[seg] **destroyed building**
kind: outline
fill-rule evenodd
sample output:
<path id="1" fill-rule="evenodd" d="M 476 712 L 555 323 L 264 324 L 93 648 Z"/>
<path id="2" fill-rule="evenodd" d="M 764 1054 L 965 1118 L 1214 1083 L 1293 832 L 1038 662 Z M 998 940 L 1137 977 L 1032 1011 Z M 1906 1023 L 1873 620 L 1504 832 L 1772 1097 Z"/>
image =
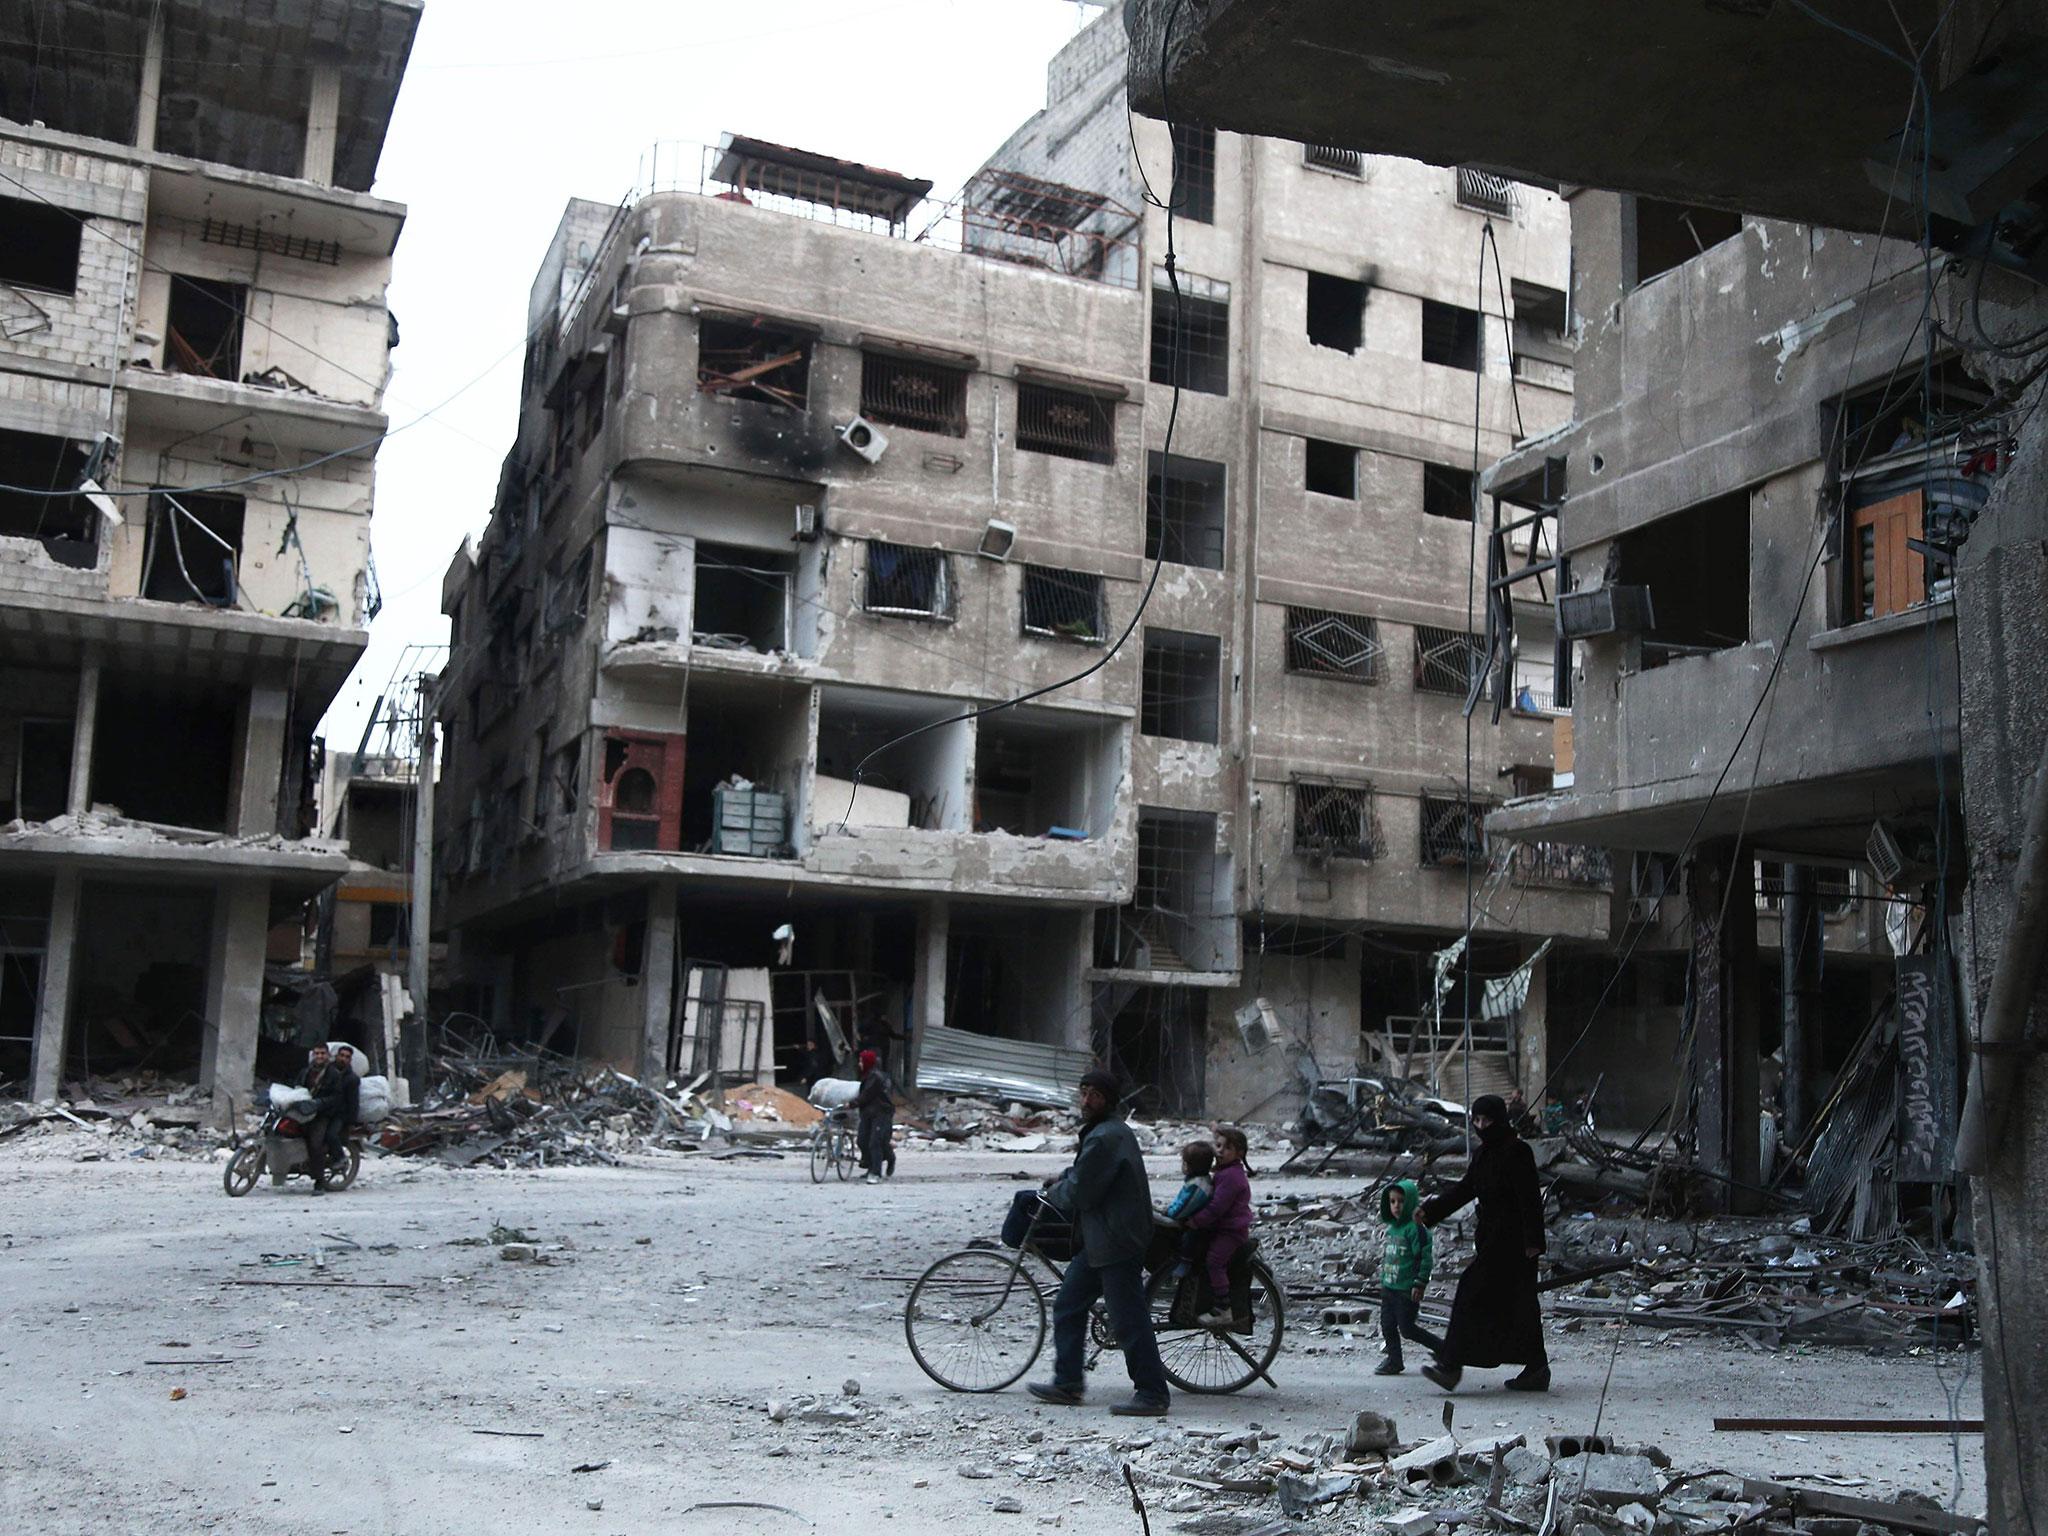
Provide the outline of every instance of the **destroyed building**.
<path id="1" fill-rule="evenodd" d="M 270 948 L 295 960 L 298 908 L 347 868 L 342 846 L 314 836 L 315 726 L 363 648 L 377 601 L 369 554 L 374 465 L 395 330 L 384 296 L 405 209 L 369 191 L 420 10 L 411 0 L 287 1 L 246 15 L 191 3 L 8 6 L 0 26 L 17 39 L 0 56 L 0 1075 L 26 1079 L 33 1098 L 109 1064 L 198 1069 L 219 1111 L 248 1099 Z"/>
<path id="2" fill-rule="evenodd" d="M 918 180 L 745 137 L 670 156 L 625 206 L 572 202 L 534 286 L 520 428 L 484 536 L 449 568 L 435 900 L 455 934 L 457 1001 L 500 1031 L 654 1072 L 773 1071 L 795 1077 L 826 1012 L 849 1043 L 879 1039 L 917 1083 L 1068 1082 L 1091 1053 L 1111 1059 L 1159 1110 L 1283 1118 L 1310 1081 L 1376 1062 L 1464 1085 L 1465 964 L 1438 983 L 1434 957 L 1469 927 L 1477 1085 L 1543 1079 L 1546 943 L 1604 949 L 1612 916 L 1610 868 L 1598 850 L 1489 844 L 1485 809 L 1550 782 L 1555 714 L 1546 648 L 1527 646 L 1508 715 L 1467 727 L 1463 704 L 1483 666 L 1483 593 L 1474 601 L 1474 392 L 1482 462 L 1569 420 L 1566 217 L 1558 197 L 1510 181 L 1292 142 L 1135 123 L 1124 112 L 1122 18 L 1111 8 L 1052 61 L 1047 103 L 949 203 Z M 1101 669 L 1011 710 L 960 718 L 1099 663 L 1143 603 L 1139 627 Z M 1176 297 L 1147 183 L 1173 193 Z M 1490 217 L 1502 274 L 1480 292 L 1471 267 Z"/>

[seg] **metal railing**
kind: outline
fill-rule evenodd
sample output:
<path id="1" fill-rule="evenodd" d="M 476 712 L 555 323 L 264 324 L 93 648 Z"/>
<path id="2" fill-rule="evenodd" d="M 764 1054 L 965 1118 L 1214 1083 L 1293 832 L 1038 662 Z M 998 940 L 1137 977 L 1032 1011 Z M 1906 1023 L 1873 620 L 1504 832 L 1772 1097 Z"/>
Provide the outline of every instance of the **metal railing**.
<path id="1" fill-rule="evenodd" d="M 1515 883 L 1526 886 L 1571 886 L 1604 887 L 1613 884 L 1613 858 L 1607 849 L 1586 845 L 1550 842 L 1516 843 L 1511 857 L 1510 870 Z"/>

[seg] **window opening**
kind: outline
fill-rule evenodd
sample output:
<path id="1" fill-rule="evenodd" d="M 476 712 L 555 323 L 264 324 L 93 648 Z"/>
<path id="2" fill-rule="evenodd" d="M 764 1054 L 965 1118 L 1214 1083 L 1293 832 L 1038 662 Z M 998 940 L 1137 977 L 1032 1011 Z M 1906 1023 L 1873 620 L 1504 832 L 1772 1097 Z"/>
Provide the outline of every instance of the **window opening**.
<path id="1" fill-rule="evenodd" d="M 864 607 L 870 613 L 896 616 L 945 619 L 952 617 L 953 605 L 948 556 L 942 551 L 870 540 L 868 544 Z"/>
<path id="2" fill-rule="evenodd" d="M 727 320 L 707 317 L 700 319 L 698 385 L 701 392 L 753 403 L 777 405 L 798 411 L 806 409 L 811 340 L 806 334 L 762 320 Z"/>
<path id="3" fill-rule="evenodd" d="M 1634 201 L 1634 286 L 1639 286 L 1682 265 L 1708 249 L 1741 233 L 1743 217 L 1738 213 L 1638 196 Z"/>
<path id="4" fill-rule="evenodd" d="M 1174 183 L 1171 197 L 1177 215 L 1193 222 L 1208 224 L 1214 222 L 1216 139 L 1213 129 L 1175 123 L 1170 128 L 1173 157 Z"/>
<path id="5" fill-rule="evenodd" d="M 1293 847 L 1296 853 L 1313 859 L 1334 858 L 1369 860 L 1377 857 L 1379 846 L 1373 791 L 1369 785 L 1298 779 L 1294 785 Z"/>
<path id="6" fill-rule="evenodd" d="M 1503 218 L 1513 218 L 1518 202 L 1514 184 L 1510 179 L 1469 167 L 1456 167 L 1456 202 L 1461 207 Z"/>
<path id="7" fill-rule="evenodd" d="M 695 552 L 695 587 L 692 626 L 694 643 L 716 648 L 750 650 L 764 653 L 787 649 L 788 592 L 794 568 L 794 556 L 699 540 Z"/>
<path id="8" fill-rule="evenodd" d="M 219 607 L 233 606 L 237 597 L 237 574 L 246 500 L 238 495 L 163 492 L 150 498 L 150 525 L 144 555 L 141 595 L 147 599 L 170 602 L 200 602 Z"/>
<path id="9" fill-rule="evenodd" d="M 0 196 L 0 282 L 44 292 L 66 295 L 76 294 L 83 223 L 68 210 L 37 201 Z"/>
<path id="10" fill-rule="evenodd" d="M 1285 664 L 1288 672 L 1337 678 L 1369 685 L 1381 680 L 1384 650 L 1377 621 L 1367 616 L 1303 607 L 1289 607 L 1286 611 Z"/>
<path id="11" fill-rule="evenodd" d="M 1233 920 L 1227 897 L 1218 894 L 1229 885 L 1227 857 L 1218 855 L 1216 817 L 1212 814 L 1141 806 L 1138 811 L 1136 869 L 1132 900 L 1124 907 L 1098 909 L 1095 936 L 1096 965 L 1108 969 L 1163 972 L 1210 972 L 1232 969 Z"/>
<path id="12" fill-rule="evenodd" d="M 1146 735 L 1202 743 L 1217 743 L 1219 736 L 1220 638 L 1147 627 L 1145 634 L 1141 690 L 1141 732 Z"/>
<path id="13" fill-rule="evenodd" d="M 1475 476 L 1471 469 L 1426 463 L 1423 467 L 1423 509 L 1426 515 L 1466 522 L 1471 522 L 1473 515 Z"/>
<path id="14" fill-rule="evenodd" d="M 1333 146 L 1305 144 L 1303 158 L 1305 165 L 1323 169 L 1354 177 L 1363 177 L 1363 156 L 1360 151 Z"/>
<path id="15" fill-rule="evenodd" d="M 1356 498 L 1357 450 L 1350 445 L 1310 438 L 1304 440 L 1304 488 L 1313 493 L 1351 500 Z"/>
<path id="16" fill-rule="evenodd" d="M 105 675 L 93 733 L 90 800 L 119 807 L 124 815 L 137 820 L 208 831 L 238 831 L 231 823 L 230 788 L 236 768 L 240 691 L 160 676 L 138 675 L 123 680 Z M 276 830 L 270 826 L 239 829 L 259 833 Z"/>
<path id="17" fill-rule="evenodd" d="M 965 436 L 967 369 L 864 351 L 862 358 L 861 414 L 875 422 L 954 436 Z"/>
<path id="18" fill-rule="evenodd" d="M 1103 577 L 1099 574 L 1025 565 L 1022 577 L 1023 630 L 1027 633 L 1088 643 L 1100 643 L 1107 633 Z"/>
<path id="19" fill-rule="evenodd" d="M 68 807 L 71 765 L 75 739 L 73 719 L 21 717 L 17 722 L 13 783 L 0 785 L 0 793 L 9 796 L 5 808 L 7 820 L 18 818 L 31 822 L 47 821 L 64 813 Z"/>
<path id="20" fill-rule="evenodd" d="M 1362 344 L 1363 311 L 1366 299 L 1366 286 L 1363 282 L 1314 271 L 1307 273 L 1306 329 L 1311 345 L 1355 354 Z"/>
<path id="21" fill-rule="evenodd" d="M 1480 317 L 1477 311 L 1462 306 L 1424 299 L 1422 303 L 1422 358 L 1426 362 L 1477 372 L 1480 365 Z"/>
<path id="22" fill-rule="evenodd" d="M 1427 867 L 1443 867 L 1485 863 L 1488 854 L 1483 822 L 1487 806 L 1481 802 L 1425 794 L 1421 798 L 1421 839 L 1420 862 Z"/>
<path id="23" fill-rule="evenodd" d="M 1150 366 L 1150 381 L 1161 384 L 1179 383 L 1184 389 L 1219 395 L 1228 395 L 1229 371 L 1229 305 L 1227 299 L 1198 296 L 1188 291 L 1186 278 L 1177 303 L 1170 290 L 1157 286 L 1153 290 Z"/>
<path id="24" fill-rule="evenodd" d="M 40 539 L 51 556 L 68 565 L 91 569 L 96 564 L 99 515 L 84 498 L 26 495 L 0 490 L 0 537 Z M 87 455 L 71 440 L 61 437 L 0 429 L 0 485 L 15 485 L 37 490 L 63 490 L 78 484 L 86 469 Z"/>
<path id="25" fill-rule="evenodd" d="M 1617 541 L 1617 584 L 1648 587 L 1652 624 L 1642 632 L 1642 666 L 1650 669 L 1680 658 L 1745 644 L 1749 638 L 1750 492 L 1746 489 L 1716 497 L 1628 532 Z"/>
<path id="26" fill-rule="evenodd" d="M 1482 636 L 1418 624 L 1415 629 L 1414 684 L 1416 690 L 1464 699 L 1486 672 L 1488 658 Z"/>
<path id="27" fill-rule="evenodd" d="M 1166 459 L 1163 477 L 1160 451 L 1149 453 L 1146 490 L 1146 558 L 1208 569 L 1223 569 L 1226 528 L 1225 470 L 1222 464 L 1174 455 Z"/>
<path id="28" fill-rule="evenodd" d="M 177 275 L 170 276 L 164 361 L 165 372 L 235 381 L 240 379 L 243 324 L 248 291 L 246 285 Z"/>
<path id="29" fill-rule="evenodd" d="M 1115 461 L 1114 402 L 1105 397 L 1043 385 L 1020 383 L 1018 391 L 1016 438 L 1018 448 L 1109 465 Z"/>

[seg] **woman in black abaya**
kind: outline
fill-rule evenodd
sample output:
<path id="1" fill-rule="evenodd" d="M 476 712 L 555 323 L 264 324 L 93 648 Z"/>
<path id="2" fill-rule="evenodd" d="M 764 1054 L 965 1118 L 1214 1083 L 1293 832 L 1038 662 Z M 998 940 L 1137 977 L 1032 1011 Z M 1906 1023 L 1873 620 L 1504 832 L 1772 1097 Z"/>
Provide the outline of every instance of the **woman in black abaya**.
<path id="1" fill-rule="evenodd" d="M 1471 1124 L 1481 1143 L 1463 1180 L 1422 1203 L 1420 1220 L 1431 1228 L 1476 1199 L 1475 1253 L 1457 1286 L 1442 1350 L 1422 1374 L 1447 1391 L 1456 1388 L 1465 1367 L 1488 1368 L 1514 1363 L 1524 1369 L 1505 1384 L 1512 1390 L 1546 1392 L 1551 1381 L 1537 1300 L 1537 1266 L 1545 1245 L 1541 1190 L 1531 1149 L 1512 1129 L 1503 1099 L 1488 1094 L 1473 1101 Z"/>

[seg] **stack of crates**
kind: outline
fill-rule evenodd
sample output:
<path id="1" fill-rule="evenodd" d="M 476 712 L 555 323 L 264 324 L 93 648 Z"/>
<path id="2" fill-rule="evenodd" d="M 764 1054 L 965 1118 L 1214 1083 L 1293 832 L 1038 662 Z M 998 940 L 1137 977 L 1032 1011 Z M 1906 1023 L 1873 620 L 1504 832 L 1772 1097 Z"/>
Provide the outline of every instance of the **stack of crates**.
<path id="1" fill-rule="evenodd" d="M 773 857 L 787 845 L 787 800 L 783 794 L 765 790 L 720 788 L 714 790 L 713 853 Z"/>

